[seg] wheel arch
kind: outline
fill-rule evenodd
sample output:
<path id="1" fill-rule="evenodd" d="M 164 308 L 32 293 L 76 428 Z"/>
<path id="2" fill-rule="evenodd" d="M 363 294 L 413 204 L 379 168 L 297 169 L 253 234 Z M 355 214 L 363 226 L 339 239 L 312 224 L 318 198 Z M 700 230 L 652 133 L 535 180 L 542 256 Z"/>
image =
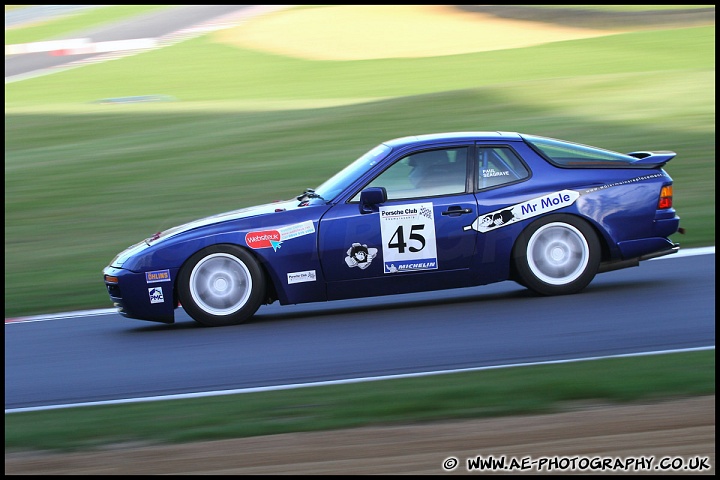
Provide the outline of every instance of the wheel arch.
<path id="1" fill-rule="evenodd" d="M 572 212 L 553 212 L 533 219 L 527 223 L 516 237 L 511 250 L 510 261 L 510 280 L 514 281 L 523 285 L 517 270 L 516 261 L 518 257 L 518 250 L 522 237 L 529 235 L 536 221 L 543 219 L 549 221 L 556 219 L 560 220 L 566 217 L 571 217 L 586 224 L 593 232 L 596 236 L 600 245 L 600 259 L 601 263 L 611 260 L 612 254 L 608 238 L 602 228 L 594 221 L 582 215 Z"/>
<path id="2" fill-rule="evenodd" d="M 278 298 L 277 289 L 273 277 L 268 270 L 266 263 L 263 258 L 247 246 L 231 242 L 223 241 L 203 246 L 189 254 L 177 270 L 179 274 L 186 266 L 191 259 L 199 252 L 211 247 L 219 247 L 228 246 L 240 249 L 246 252 L 255 260 L 261 271 L 266 284 L 265 300 L 265 304 L 273 303 Z M 173 282 L 173 299 L 176 306 L 180 306 L 180 297 L 178 289 L 179 283 L 177 280 Z"/>
<path id="3" fill-rule="evenodd" d="M 572 212 L 555 212 L 532 219 L 524 226 L 520 233 L 516 237 L 511 250 L 510 259 L 510 280 L 517 282 L 521 285 L 529 288 L 528 284 L 524 281 L 517 265 L 526 258 L 527 252 L 523 251 L 529 240 L 537 229 L 540 222 L 547 224 L 555 222 L 566 223 L 570 220 L 582 225 L 590 230 L 595 237 L 599 246 L 599 251 L 600 263 L 611 257 L 611 250 L 607 238 L 600 227 L 590 219 Z"/>

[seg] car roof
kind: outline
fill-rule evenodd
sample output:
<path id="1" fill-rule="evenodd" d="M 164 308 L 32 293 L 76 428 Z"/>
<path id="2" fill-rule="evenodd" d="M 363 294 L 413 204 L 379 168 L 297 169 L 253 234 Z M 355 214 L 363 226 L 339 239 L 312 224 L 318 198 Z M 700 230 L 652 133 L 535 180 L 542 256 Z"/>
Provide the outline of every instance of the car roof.
<path id="1" fill-rule="evenodd" d="M 431 144 L 437 142 L 442 142 L 462 140 L 468 140 L 479 141 L 483 140 L 492 141 L 504 141 L 513 140 L 517 141 L 522 140 L 521 135 L 515 132 L 489 131 L 478 131 L 474 132 L 453 132 L 426 134 L 396 138 L 383 143 L 389 146 L 395 148 L 415 144 Z"/>

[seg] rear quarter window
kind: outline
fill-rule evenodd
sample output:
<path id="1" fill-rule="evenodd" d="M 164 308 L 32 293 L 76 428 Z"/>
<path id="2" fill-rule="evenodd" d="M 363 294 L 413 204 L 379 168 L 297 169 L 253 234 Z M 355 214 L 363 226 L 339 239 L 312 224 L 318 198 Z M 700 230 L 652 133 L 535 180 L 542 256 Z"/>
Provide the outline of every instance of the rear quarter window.
<path id="1" fill-rule="evenodd" d="M 511 149 L 504 147 L 479 147 L 477 151 L 478 155 L 478 174 L 477 183 L 479 191 L 485 189 L 516 182 L 524 179 L 529 176 L 529 171 L 518 157 Z"/>
<path id="2" fill-rule="evenodd" d="M 561 167 L 581 168 L 586 167 L 616 167 L 632 165 L 638 160 L 633 157 L 625 154 L 590 146 L 544 137 L 524 135 L 522 137 L 531 148 L 551 163 Z"/>

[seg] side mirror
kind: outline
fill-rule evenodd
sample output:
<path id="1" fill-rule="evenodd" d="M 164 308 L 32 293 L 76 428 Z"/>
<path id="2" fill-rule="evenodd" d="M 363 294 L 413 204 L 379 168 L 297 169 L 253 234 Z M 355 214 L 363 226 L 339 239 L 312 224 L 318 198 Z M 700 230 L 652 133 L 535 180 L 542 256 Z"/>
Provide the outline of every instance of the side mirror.
<path id="1" fill-rule="evenodd" d="M 372 207 L 384 203 L 387 201 L 387 193 L 385 187 L 369 187 L 362 191 L 360 195 L 360 213 L 371 213 L 378 210 Z"/>

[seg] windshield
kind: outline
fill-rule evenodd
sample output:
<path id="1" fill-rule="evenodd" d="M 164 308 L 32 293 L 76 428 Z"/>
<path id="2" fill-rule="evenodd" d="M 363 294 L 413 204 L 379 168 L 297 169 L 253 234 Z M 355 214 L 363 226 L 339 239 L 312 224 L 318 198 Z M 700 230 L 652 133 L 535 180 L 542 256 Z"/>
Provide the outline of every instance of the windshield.
<path id="1" fill-rule="evenodd" d="M 319 195 L 327 201 L 331 201 L 355 181 L 367 172 L 387 155 L 392 149 L 386 145 L 382 144 L 377 146 L 363 155 L 318 187 L 313 191 Z"/>
<path id="2" fill-rule="evenodd" d="M 630 164 L 634 163 L 638 160 L 631 156 L 595 147 L 543 137 L 530 135 L 522 135 L 524 140 L 551 162 L 560 166 L 571 166 L 575 167 L 588 166 Z"/>

